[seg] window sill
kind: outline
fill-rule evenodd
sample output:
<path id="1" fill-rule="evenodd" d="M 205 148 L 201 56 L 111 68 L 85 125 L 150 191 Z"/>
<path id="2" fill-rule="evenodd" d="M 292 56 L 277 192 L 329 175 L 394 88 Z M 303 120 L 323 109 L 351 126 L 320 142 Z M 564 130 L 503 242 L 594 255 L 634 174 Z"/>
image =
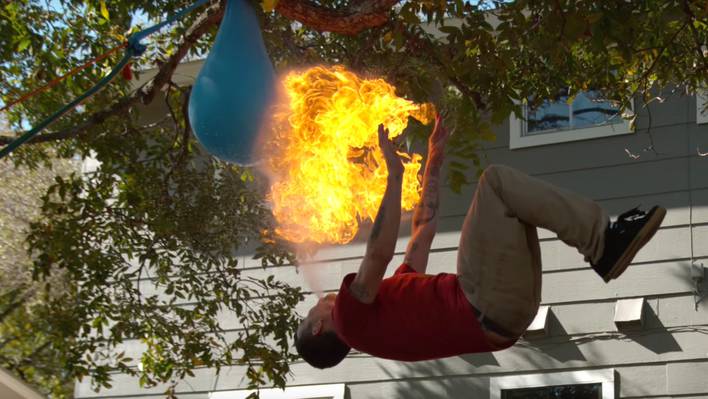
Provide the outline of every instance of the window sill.
<path id="1" fill-rule="evenodd" d="M 630 128 L 628 120 L 621 123 L 610 125 L 576 129 L 572 129 L 554 132 L 542 133 L 526 136 L 521 136 L 522 126 L 523 121 L 513 118 L 510 134 L 510 150 L 554 144 L 607 137 L 629 134 L 633 133 Z"/>

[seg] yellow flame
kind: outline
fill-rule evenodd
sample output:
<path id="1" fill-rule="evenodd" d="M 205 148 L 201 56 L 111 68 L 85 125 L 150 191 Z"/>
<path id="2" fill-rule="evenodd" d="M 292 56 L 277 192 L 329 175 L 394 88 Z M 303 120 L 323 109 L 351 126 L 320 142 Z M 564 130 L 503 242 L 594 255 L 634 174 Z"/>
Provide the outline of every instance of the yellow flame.
<path id="1" fill-rule="evenodd" d="M 432 121 L 435 111 L 431 104 L 417 104 L 397 96 L 394 87 L 381 79 L 364 79 L 340 66 L 329 67 L 314 67 L 304 71 L 288 73 L 282 80 L 287 99 L 281 109 L 274 114 L 275 122 L 272 136 L 265 147 L 264 159 L 274 179 L 270 194 L 274 214 L 278 224 L 276 231 L 280 236 L 292 242 L 347 243 L 355 237 L 360 221 L 374 218 L 385 190 L 387 174 L 384 158 L 377 144 L 377 127 L 381 122 L 389 129 L 391 138 L 400 135 L 407 125 L 409 115 L 426 124 Z M 418 177 L 422 157 L 418 154 L 406 155 L 401 208 L 408 211 L 414 207 L 420 196 L 420 183 Z"/>

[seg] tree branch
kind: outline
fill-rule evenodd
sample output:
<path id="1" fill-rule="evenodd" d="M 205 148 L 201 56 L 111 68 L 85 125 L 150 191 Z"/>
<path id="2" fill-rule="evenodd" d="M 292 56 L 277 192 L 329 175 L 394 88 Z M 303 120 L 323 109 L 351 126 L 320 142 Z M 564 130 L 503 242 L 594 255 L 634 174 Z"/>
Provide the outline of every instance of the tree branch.
<path id="1" fill-rule="evenodd" d="M 148 83 L 129 96 L 122 98 L 106 109 L 97 112 L 88 117 L 85 121 L 75 126 L 61 130 L 37 136 L 27 142 L 34 144 L 62 140 L 76 137 L 88 133 L 89 129 L 101 124 L 111 117 L 125 113 L 139 103 L 150 104 L 163 87 L 170 82 L 172 76 L 180 62 L 187 54 L 192 46 L 213 26 L 219 24 L 223 16 L 224 9 L 219 2 L 208 8 L 187 31 L 176 51 L 166 62 L 161 65 L 156 76 Z M 0 136 L 0 145 L 6 145 L 15 140 L 17 137 Z"/>
<path id="2" fill-rule="evenodd" d="M 289 19 L 297 21 L 311 28 L 319 31 L 336 33 L 346 35 L 355 35 L 366 29 L 382 26 L 388 22 L 390 9 L 401 0 L 354 0 L 348 6 L 335 10 L 320 6 L 309 0 L 280 0 L 275 9 L 279 13 Z"/>
<path id="3" fill-rule="evenodd" d="M 423 33 L 422 37 L 399 26 L 393 29 L 400 29 L 406 38 L 412 46 L 408 46 L 411 51 L 425 54 L 433 60 L 452 84 L 464 95 L 471 99 L 479 110 L 484 110 L 486 106 L 481 94 L 473 90 L 466 85 L 464 83 L 450 66 L 452 63 L 443 56 L 424 34 L 421 29 L 420 33 Z"/>
<path id="4" fill-rule="evenodd" d="M 29 289 L 21 295 L 3 310 L 0 314 L 0 322 L 4 321 L 6 317 L 13 313 L 16 309 L 25 304 L 28 299 L 34 294 L 34 289 Z M 18 295 L 21 289 L 17 288 L 9 292 L 8 294 L 13 297 Z"/>

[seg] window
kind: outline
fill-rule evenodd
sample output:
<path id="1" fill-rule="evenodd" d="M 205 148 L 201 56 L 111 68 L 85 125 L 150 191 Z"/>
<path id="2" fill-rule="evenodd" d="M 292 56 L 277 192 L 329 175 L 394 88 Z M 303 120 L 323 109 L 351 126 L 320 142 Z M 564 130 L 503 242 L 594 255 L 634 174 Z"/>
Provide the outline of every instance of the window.
<path id="1" fill-rule="evenodd" d="M 317 385 L 293 387 L 289 387 L 283 390 L 276 388 L 260 390 L 260 399 L 344 399 L 345 391 L 345 384 L 331 384 L 329 385 Z M 245 399 L 255 391 L 249 390 L 235 390 L 233 391 L 214 392 L 210 394 L 209 399 Z"/>
<path id="2" fill-rule="evenodd" d="M 631 133 L 629 122 L 622 118 L 617 107 L 607 101 L 602 100 L 598 92 L 594 91 L 580 92 L 570 101 L 568 90 L 562 90 L 555 100 L 545 102 L 534 110 L 524 106 L 524 119 L 518 119 L 512 114 L 510 122 L 510 148 L 513 149 L 616 135 Z"/>
<path id="3" fill-rule="evenodd" d="M 704 109 L 708 106 L 708 89 L 703 90 L 699 90 L 696 95 L 697 110 L 696 119 L 698 124 L 703 124 L 708 123 L 708 109 Z"/>
<path id="4" fill-rule="evenodd" d="M 615 399 L 614 369 L 608 369 L 598 370 L 569 372 L 521 375 L 498 377 L 491 378 L 490 385 L 491 399 Z"/>

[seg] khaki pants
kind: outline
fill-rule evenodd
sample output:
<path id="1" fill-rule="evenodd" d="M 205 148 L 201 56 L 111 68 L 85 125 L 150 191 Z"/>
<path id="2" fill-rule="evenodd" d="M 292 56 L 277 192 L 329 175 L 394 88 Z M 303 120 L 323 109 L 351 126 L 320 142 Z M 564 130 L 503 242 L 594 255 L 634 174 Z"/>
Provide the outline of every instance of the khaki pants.
<path id="1" fill-rule="evenodd" d="M 505 166 L 491 165 L 483 173 L 463 225 L 459 247 L 457 270 L 459 281 L 468 300 L 487 318 L 517 336 L 511 338 L 517 338 L 522 335 L 535 316 L 541 300 L 541 259 L 536 227 L 542 227 L 555 232 L 562 241 L 578 249 L 587 261 L 597 261 L 602 254 L 604 246 L 604 233 L 609 221 L 607 214 L 596 203 Z"/>

